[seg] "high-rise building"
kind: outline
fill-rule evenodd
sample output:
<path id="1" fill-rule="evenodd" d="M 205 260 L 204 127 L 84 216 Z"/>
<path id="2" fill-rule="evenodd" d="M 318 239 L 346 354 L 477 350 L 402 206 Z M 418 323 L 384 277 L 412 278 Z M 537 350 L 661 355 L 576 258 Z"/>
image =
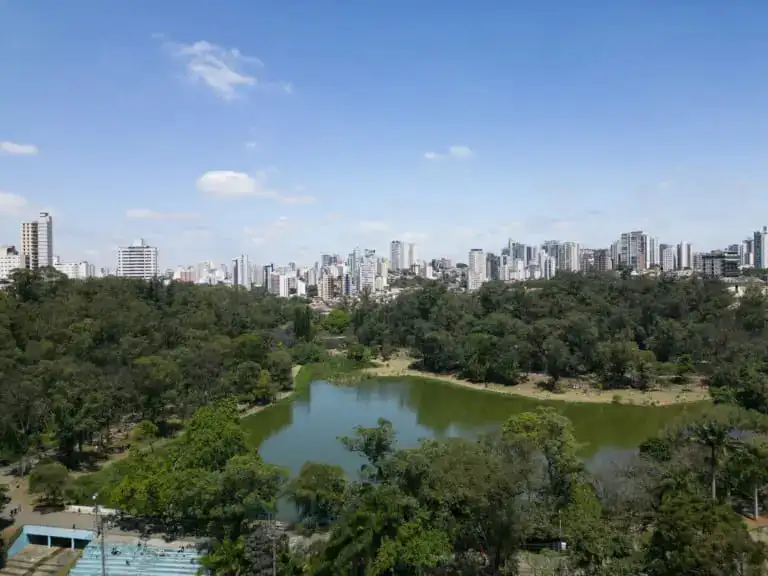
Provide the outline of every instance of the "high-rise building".
<path id="1" fill-rule="evenodd" d="M 399 271 L 403 269 L 405 260 L 404 255 L 404 243 L 398 240 L 391 241 L 390 252 L 390 258 L 392 269 L 395 271 Z"/>
<path id="2" fill-rule="evenodd" d="M 693 260 L 692 247 L 690 243 L 682 240 L 677 246 L 677 252 L 676 269 L 678 270 L 693 269 Z"/>
<path id="3" fill-rule="evenodd" d="M 484 252 L 482 249 L 473 249 L 469 251 L 467 274 L 467 290 L 472 291 L 478 289 L 486 280 L 486 260 Z"/>
<path id="4" fill-rule="evenodd" d="M 611 255 L 611 251 L 608 249 L 599 249 L 594 251 L 594 267 L 597 272 L 607 272 L 613 270 L 613 261 Z"/>
<path id="5" fill-rule="evenodd" d="M 158 276 L 159 272 L 158 265 L 158 249 L 147 244 L 142 238 L 129 246 L 118 248 L 118 258 L 116 275 L 122 277 L 143 279 L 147 280 Z"/>
<path id="6" fill-rule="evenodd" d="M 768 268 L 768 227 L 763 226 L 761 231 L 754 231 L 753 240 L 754 266 L 756 269 Z"/>
<path id="7" fill-rule="evenodd" d="M 499 256 L 492 253 L 486 253 L 486 279 L 494 281 L 502 279 L 506 280 L 506 278 L 502 278 L 501 273 L 501 259 Z"/>
<path id="8" fill-rule="evenodd" d="M 619 263 L 621 267 L 635 271 L 644 271 L 647 267 L 647 260 L 648 242 L 647 237 L 642 230 L 638 230 L 626 233 L 622 233 L 619 241 L 618 252 Z"/>
<path id="9" fill-rule="evenodd" d="M 242 254 L 233 260 L 233 284 L 235 285 L 242 286 L 250 290 L 252 283 L 252 269 L 248 255 Z"/>
<path id="10" fill-rule="evenodd" d="M 676 263 L 677 251 L 675 246 L 667 244 L 660 244 L 660 267 L 663 272 L 670 272 L 676 269 Z"/>
<path id="11" fill-rule="evenodd" d="M 661 251 L 658 237 L 651 236 L 647 236 L 646 255 L 646 266 L 649 268 L 659 268 L 661 265 Z"/>
<path id="12" fill-rule="evenodd" d="M 557 257 L 557 270 L 560 271 L 579 272 L 580 268 L 580 256 L 581 248 L 579 244 L 575 242 L 563 242 L 558 246 Z"/>
<path id="13" fill-rule="evenodd" d="M 20 246 L 21 258 L 21 263 L 32 269 L 37 269 L 43 267 L 49 267 L 53 266 L 53 233 L 52 218 L 48 212 L 41 212 L 36 221 L 22 222 L 21 229 L 21 241 Z"/>
<path id="14" fill-rule="evenodd" d="M 406 249 L 404 254 L 406 259 L 405 268 L 409 269 L 409 270 L 413 268 L 414 264 L 417 264 L 418 262 L 416 247 L 415 243 L 406 243 L 405 245 Z"/>

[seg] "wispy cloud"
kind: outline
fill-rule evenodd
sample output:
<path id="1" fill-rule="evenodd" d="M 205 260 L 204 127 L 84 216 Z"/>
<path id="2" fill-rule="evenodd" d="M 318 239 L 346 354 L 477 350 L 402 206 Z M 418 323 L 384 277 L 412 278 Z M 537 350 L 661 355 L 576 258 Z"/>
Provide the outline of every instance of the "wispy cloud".
<path id="1" fill-rule="evenodd" d="M 197 179 L 197 189 L 201 192 L 212 197 L 225 198 L 248 197 L 260 197 L 274 200 L 284 204 L 309 204 L 317 201 L 314 197 L 306 195 L 289 195 L 283 194 L 267 186 L 268 169 L 260 171 L 253 175 L 241 172 L 220 170 L 206 172 Z"/>
<path id="2" fill-rule="evenodd" d="M 28 206 L 28 202 L 24 197 L 5 191 L 0 191 L 0 215 L 17 215 L 23 211 Z"/>
<path id="3" fill-rule="evenodd" d="M 468 146 L 460 145 L 456 145 L 448 148 L 447 152 L 441 153 L 430 151 L 424 153 L 424 158 L 428 160 L 439 160 L 444 158 L 467 159 L 474 156 L 474 152 Z"/>
<path id="4" fill-rule="evenodd" d="M 0 141 L 0 153 L 19 156 L 37 155 L 39 151 L 38 147 L 31 144 L 23 144 L 6 141 Z"/>
<path id="5" fill-rule="evenodd" d="M 132 219 L 159 220 L 165 221 L 178 220 L 188 220 L 197 218 L 199 215 L 192 213 L 183 213 L 161 212 L 148 209 L 128 209 L 125 214 L 126 217 Z"/>
<path id="6" fill-rule="evenodd" d="M 293 87 L 290 83 L 282 81 L 267 81 L 259 77 L 258 72 L 264 69 L 264 64 L 257 58 L 245 55 L 236 48 L 228 49 L 203 40 L 188 44 L 167 43 L 173 54 L 184 62 L 187 74 L 190 78 L 207 86 L 220 98 L 227 101 L 235 100 L 245 88 L 258 86 L 269 88 L 275 88 L 286 93 L 293 93 Z"/>

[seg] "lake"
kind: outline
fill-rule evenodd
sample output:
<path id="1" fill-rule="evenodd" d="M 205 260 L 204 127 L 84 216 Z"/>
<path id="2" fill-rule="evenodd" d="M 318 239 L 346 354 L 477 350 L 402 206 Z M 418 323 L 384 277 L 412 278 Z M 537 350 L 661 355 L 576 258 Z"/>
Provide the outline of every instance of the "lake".
<path id="1" fill-rule="evenodd" d="M 700 405 L 679 405 L 659 407 L 611 404 L 579 404 L 553 401 L 549 402 L 479 390 L 474 390 L 419 378 L 363 380 L 357 385 L 335 385 L 325 381 L 315 381 L 296 395 L 293 402 L 275 405 L 242 421 L 265 461 L 285 466 L 296 475 L 303 463 L 310 460 L 341 465 L 353 478 L 363 462 L 359 457 L 346 451 L 338 440 L 340 436 L 351 435 L 356 426 L 374 426 L 381 416 L 391 421 L 397 434 L 398 444 L 403 447 L 416 445 L 421 438 L 457 436 L 471 438 L 497 427 L 513 414 L 532 410 L 539 406 L 552 406 L 573 422 L 577 439 L 582 445 L 581 453 L 590 468 L 602 466 L 618 460 L 685 411 L 699 409 Z M 283 504 L 279 510 L 281 518 L 290 519 L 293 511 Z"/>

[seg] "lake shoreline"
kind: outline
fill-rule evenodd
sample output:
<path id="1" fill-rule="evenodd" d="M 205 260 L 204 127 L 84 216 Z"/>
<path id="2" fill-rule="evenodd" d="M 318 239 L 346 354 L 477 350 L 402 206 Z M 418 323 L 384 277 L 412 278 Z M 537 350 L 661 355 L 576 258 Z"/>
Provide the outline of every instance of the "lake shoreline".
<path id="1" fill-rule="evenodd" d="M 519 396 L 541 401 L 554 401 L 572 404 L 622 404 L 644 406 L 662 406 L 697 403 L 711 400 L 707 388 L 699 386 L 685 391 L 680 385 L 673 388 L 646 392 L 626 389 L 612 390 L 600 390 L 588 387 L 576 389 L 568 389 L 561 393 L 554 393 L 542 389 L 537 384 L 544 376 L 534 375 L 526 382 L 513 386 L 505 386 L 491 383 L 478 384 L 450 375 L 446 375 L 417 370 L 410 367 L 413 361 L 408 358 L 396 358 L 384 363 L 378 362 L 378 366 L 361 369 L 362 374 L 368 377 L 391 378 L 418 378 L 479 391 L 483 391 L 506 395 Z"/>

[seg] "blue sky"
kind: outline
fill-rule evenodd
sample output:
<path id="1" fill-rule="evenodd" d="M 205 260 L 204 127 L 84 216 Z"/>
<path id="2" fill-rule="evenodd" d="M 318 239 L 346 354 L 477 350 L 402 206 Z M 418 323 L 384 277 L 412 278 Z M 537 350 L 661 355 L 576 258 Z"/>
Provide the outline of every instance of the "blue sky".
<path id="1" fill-rule="evenodd" d="M 321 252 L 350 251 L 356 244 L 385 252 L 394 237 L 417 241 L 421 255 L 463 257 L 471 246 L 498 250 L 507 237 L 530 242 L 554 238 L 604 247 L 622 231 L 641 228 L 670 243 L 685 239 L 706 250 L 739 240 L 768 221 L 768 5 L 765 0 L 541 0 L 534 2 L 475 0 L 287 0 L 280 2 L 189 0 L 0 0 L 0 243 L 18 243 L 19 220 L 45 208 L 55 216 L 55 250 L 65 261 L 84 259 L 114 266 L 115 247 L 142 236 L 160 248 L 163 267 L 209 259 L 227 261 L 243 251 L 259 262 L 313 262 Z"/>

